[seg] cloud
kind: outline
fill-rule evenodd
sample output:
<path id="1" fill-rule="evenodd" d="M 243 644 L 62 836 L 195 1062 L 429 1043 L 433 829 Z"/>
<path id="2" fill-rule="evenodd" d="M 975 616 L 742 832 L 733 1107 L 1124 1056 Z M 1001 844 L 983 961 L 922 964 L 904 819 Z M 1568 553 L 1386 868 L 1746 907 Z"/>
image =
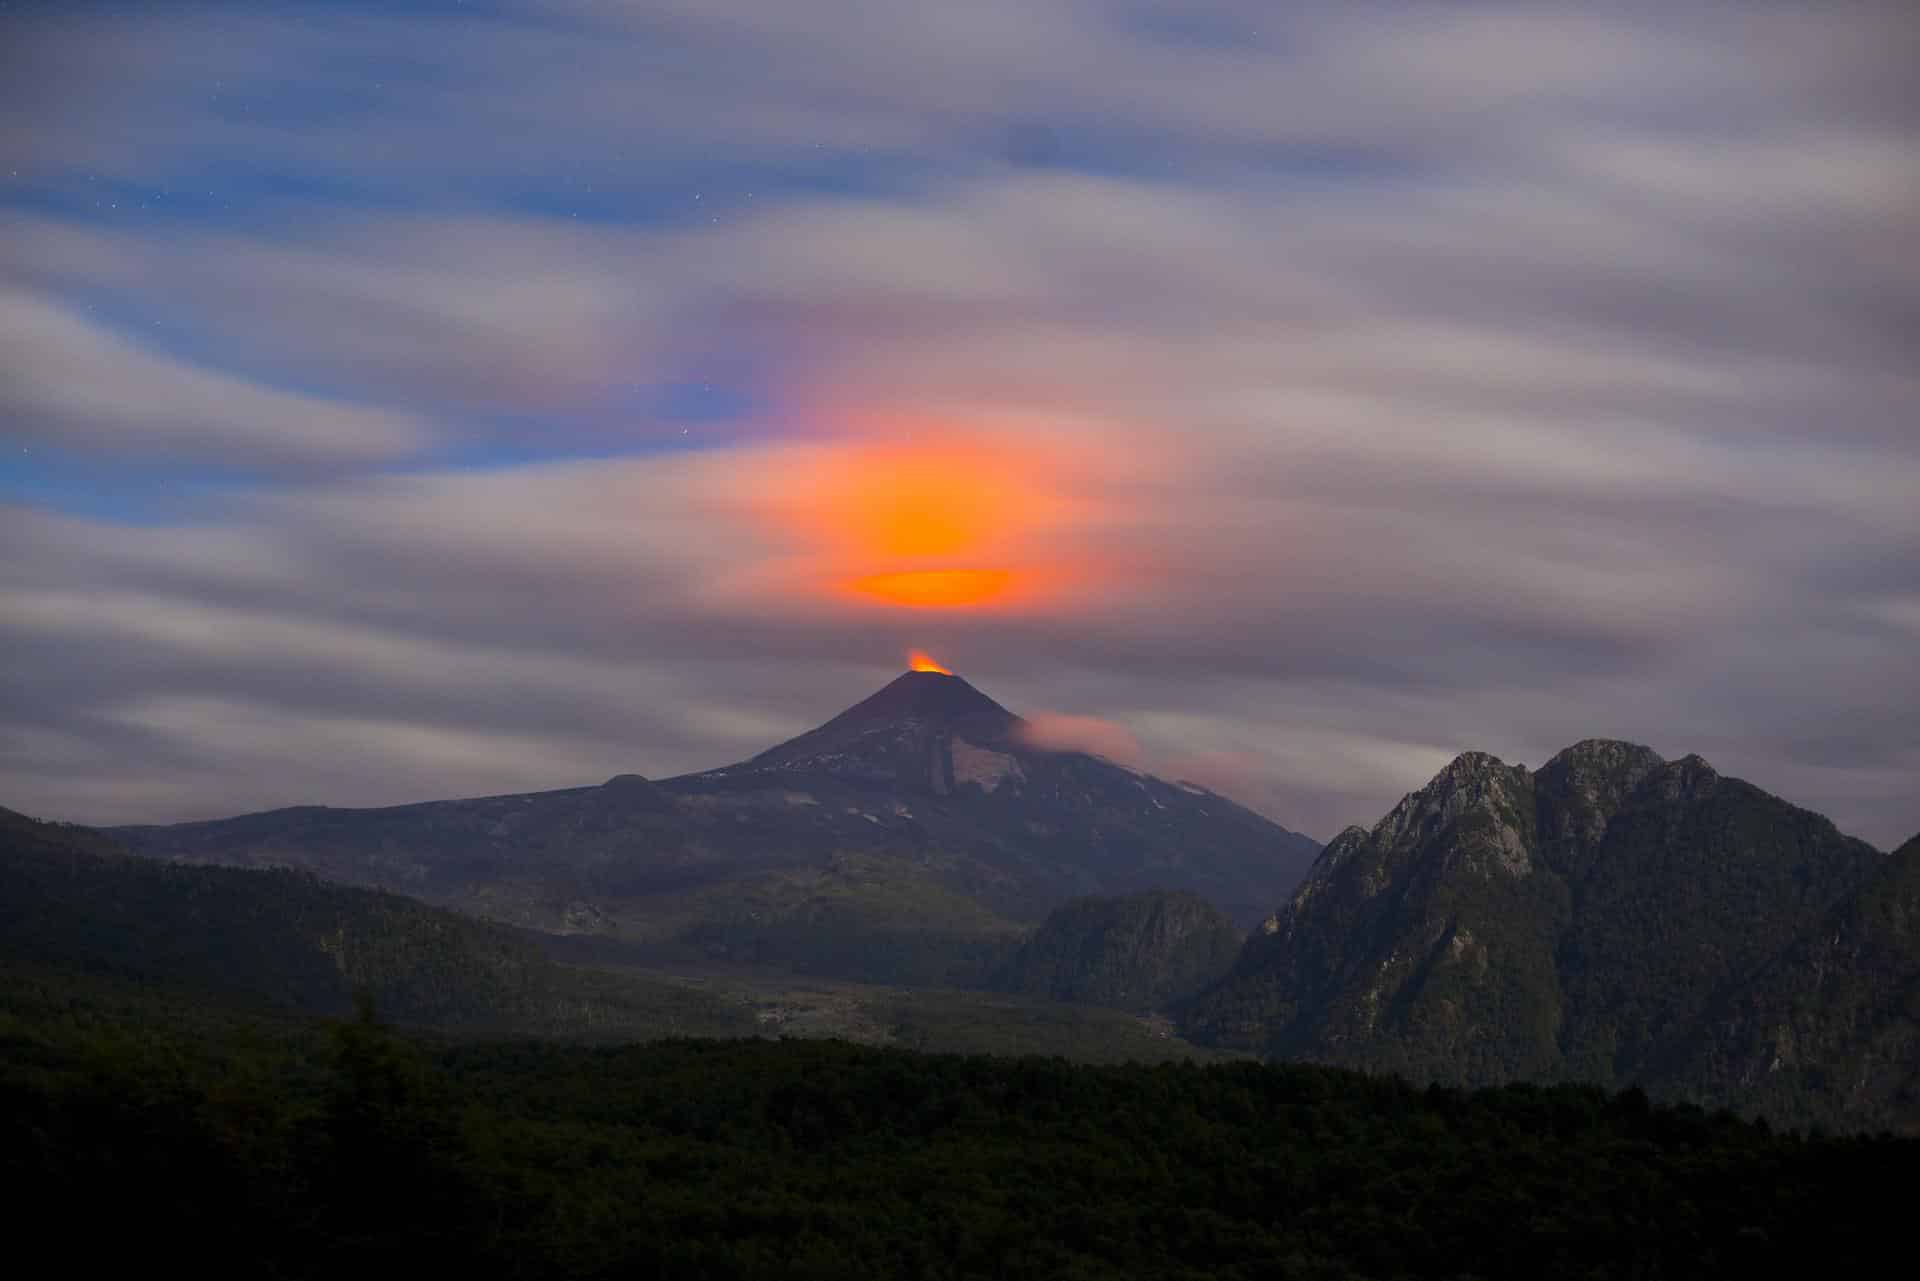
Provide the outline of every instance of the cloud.
<path id="1" fill-rule="evenodd" d="M 152 353 L 46 299 L 23 292 L 0 293 L 0 346 L 5 348 L 4 378 L 0 378 L 0 409 L 18 435 L 51 444 L 140 455 L 185 453 L 241 465 L 346 462 L 399 457 L 426 448 L 432 431 L 419 417 L 274 390 Z"/>
<path id="2" fill-rule="evenodd" d="M 1028 712 L 1020 736 L 1028 746 L 1047 751 L 1070 751 L 1099 755 L 1122 765 L 1136 766 L 1142 761 L 1142 750 L 1137 738 L 1125 726 L 1099 717 L 1058 713 Z"/>
<path id="3" fill-rule="evenodd" d="M 191 329 L 230 362 L 296 383 L 351 386 L 363 398 L 452 412 L 580 411 L 604 408 L 629 388 L 660 377 L 672 354 L 661 332 L 649 267 L 658 251 L 630 239 L 595 235 L 548 223 L 497 219 L 356 216 L 323 220 L 292 212 L 269 231 L 187 228 L 158 239 L 31 216 L 0 220 L 7 233 L 0 261 L 10 273 L 46 288 L 111 296 L 162 332 Z"/>
<path id="4" fill-rule="evenodd" d="M 57 495 L 0 510 L 0 643 L 7 646 L 0 784 L 10 803 L 83 820 L 184 817 L 301 800 L 366 803 L 696 769 L 738 758 L 851 704 L 920 645 L 1053 731 L 1222 789 L 1318 836 L 1376 816 L 1454 751 L 1477 747 L 1531 764 L 1593 733 L 1706 756 L 1887 846 L 1919 829 L 1920 693 L 1910 675 L 1920 558 L 1915 128 L 1903 7 L 1778 5 L 1739 18 L 1640 6 L 1194 6 L 1170 23 L 1130 5 L 702 4 L 489 8 L 461 22 L 339 11 L 35 17 L 0 147 L 34 198 L 0 214 L 9 431 L 38 446 L 240 459 L 297 473 L 148 530 L 57 513 Z M 751 429 L 692 453 L 650 408 L 649 390 L 717 364 L 764 380 Z M 1055 572 L 1015 609 L 900 609 L 830 588 L 879 575 Z M 958 540 L 893 539 L 889 511 L 943 508 Z M 885 460 L 938 457 L 955 440 L 932 479 Z"/>

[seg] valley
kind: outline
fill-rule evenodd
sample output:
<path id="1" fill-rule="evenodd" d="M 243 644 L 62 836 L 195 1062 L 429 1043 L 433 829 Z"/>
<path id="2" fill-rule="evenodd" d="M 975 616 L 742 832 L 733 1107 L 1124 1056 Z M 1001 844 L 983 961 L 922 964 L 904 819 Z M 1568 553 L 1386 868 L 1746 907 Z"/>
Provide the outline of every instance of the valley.
<path id="1" fill-rule="evenodd" d="M 1790 1125 L 1920 1130 L 1920 948 L 1914 937 L 1916 844 L 1888 856 L 1694 756 L 1670 762 L 1642 745 L 1589 739 L 1532 771 L 1466 752 L 1370 828 L 1349 827 L 1324 849 L 1202 788 L 1160 780 L 1086 753 L 1035 748 L 1019 719 L 955 675 L 911 671 L 817 729 L 739 764 L 657 783 L 627 774 L 595 787 L 368 810 L 301 807 L 203 823 L 91 831 L 12 820 L 18 903 L 12 961 L 224 990 L 293 1011 L 339 1015 L 362 989 L 395 1021 L 465 1035 L 510 1033 L 612 1041 L 683 1035 L 813 1037 L 939 1052 L 1059 1055 L 1088 1062 L 1246 1057 L 1316 1062 L 1456 1086 L 1580 1083 L 1735 1110 Z M 234 970 L 211 959 L 237 950 L 262 959 Z M 173 936 L 206 939 L 200 960 Z"/>
<path id="2" fill-rule="evenodd" d="M 861 981 L 978 984 L 1050 909 L 1073 897 L 1170 889 L 1195 893 L 1247 927 L 1265 916 L 1304 874 L 1319 845 L 1204 788 L 1156 778 L 1083 752 L 1045 749 L 1029 742 L 1020 719 L 956 676 L 911 671 L 815 730 L 739 764 L 659 782 L 622 774 L 597 787 L 362 810 L 307 806 L 208 822 L 113 829 L 109 834 L 136 854 L 176 861 L 303 869 L 331 880 L 388 890 L 516 926 L 650 944 L 686 943 L 714 959 L 751 960 Z"/>
<path id="3" fill-rule="evenodd" d="M 1306 1276 L 1688 1275 L 1865 1260 L 1882 1248 L 1919 1137 L 1920 839 L 1887 856 L 1699 759 L 1589 739 L 1533 771 L 1465 753 L 1370 828 L 1347 828 L 1297 876 L 1297 837 L 1256 847 L 1207 839 L 1285 833 L 1206 794 L 1099 761 L 1012 754 L 1034 798 L 936 772 L 968 757 L 971 731 L 910 702 L 909 711 L 701 777 L 368 811 L 309 808 L 178 827 L 99 830 L 0 814 L 0 1161 L 31 1188 L 33 1234 L 76 1238 L 81 1206 L 112 1204 L 122 1232 L 83 1251 L 94 1262 L 205 1239 L 221 1220 L 219 1257 L 297 1277 L 401 1261 L 473 1272 L 594 1275 L 640 1267 L 717 1275 L 1260 1276 L 1281 1256 Z M 1251 924 L 1185 887 L 1261 874 L 1283 885 L 1269 914 Z"/>

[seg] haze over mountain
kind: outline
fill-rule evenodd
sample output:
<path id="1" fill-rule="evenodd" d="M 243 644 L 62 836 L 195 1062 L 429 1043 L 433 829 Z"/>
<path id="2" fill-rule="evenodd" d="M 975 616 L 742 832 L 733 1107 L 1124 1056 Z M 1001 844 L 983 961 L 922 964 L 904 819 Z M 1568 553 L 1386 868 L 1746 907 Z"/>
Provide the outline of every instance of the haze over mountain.
<path id="1" fill-rule="evenodd" d="M 209 822 L 115 829 L 134 852 L 170 859 L 306 868 L 331 879 L 394 890 L 494 919 L 551 931 L 608 935 L 628 942 L 692 944 L 713 955 L 848 976 L 919 982 L 976 980 L 1011 950 L 1023 928 L 1071 896 L 1165 889 L 1190 890 L 1251 925 L 1297 882 L 1317 850 L 1316 844 L 1198 785 L 1165 781 L 1090 754 L 1040 745 L 1020 719 L 957 676 L 916 670 L 817 728 L 735 765 L 656 783 L 626 774 L 595 787 L 364 810 L 300 807 Z"/>
<path id="2" fill-rule="evenodd" d="M 1593 739 L 1565 750 L 1535 772 L 1467 752 L 1369 829 L 1347 828 L 1325 848 L 1307 879 L 1249 942 L 1229 976 L 1186 1011 L 1186 1028 L 1200 1040 L 1280 1057 L 1330 1062 L 1464 1085 L 1530 1079 L 1642 1085 L 1670 1095 L 1844 1123 L 1920 1122 L 1913 1082 L 1920 947 L 1916 948 L 1914 846 L 1890 858 L 1836 830 L 1831 821 L 1715 771 L 1696 755 L 1668 762 L 1644 746 Z"/>

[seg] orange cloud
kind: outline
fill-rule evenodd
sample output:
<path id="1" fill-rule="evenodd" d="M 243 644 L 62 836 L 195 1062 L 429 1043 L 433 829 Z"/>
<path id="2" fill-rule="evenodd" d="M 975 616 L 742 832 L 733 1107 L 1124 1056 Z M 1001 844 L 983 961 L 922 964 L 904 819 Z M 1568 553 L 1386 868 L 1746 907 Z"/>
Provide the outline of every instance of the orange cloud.
<path id="1" fill-rule="evenodd" d="M 1260 783 L 1272 773 L 1269 763 L 1247 751 L 1234 749 L 1183 751 L 1158 762 L 1156 771 L 1169 778 L 1189 781 L 1252 806 L 1259 800 Z"/>
<path id="2" fill-rule="evenodd" d="M 1101 756 L 1124 765 L 1137 766 L 1143 757 L 1141 745 L 1132 733 L 1119 723 L 1096 717 L 1056 713 L 1042 713 L 1025 717 L 1020 737 L 1027 745 L 1041 750 L 1083 752 Z"/>
<path id="3" fill-rule="evenodd" d="M 851 592 L 881 603 L 916 608 L 959 608 L 988 604 L 1006 597 L 1015 584 L 1015 570 L 928 570 L 864 576 L 850 580 L 845 586 Z"/>
<path id="4" fill-rule="evenodd" d="M 752 479 L 751 507 L 792 554 L 763 568 L 762 578 L 783 594 L 885 609 L 944 611 L 1029 609 L 1055 603 L 1094 574 L 1086 552 L 1075 540 L 1106 514 L 1088 487 L 1098 461 L 1088 446 L 1037 433 L 997 433 L 926 420 L 861 424 L 866 434 L 775 451 Z"/>

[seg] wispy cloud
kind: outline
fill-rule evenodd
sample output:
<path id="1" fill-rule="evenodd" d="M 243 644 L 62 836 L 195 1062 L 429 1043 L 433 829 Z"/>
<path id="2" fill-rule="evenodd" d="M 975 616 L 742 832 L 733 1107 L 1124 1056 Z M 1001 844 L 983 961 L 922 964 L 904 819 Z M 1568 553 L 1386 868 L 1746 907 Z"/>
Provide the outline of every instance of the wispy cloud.
<path id="1" fill-rule="evenodd" d="M 18 18 L 0 149 L 15 192 L 0 209 L 0 407 L 17 447 L 60 453 L 84 489 L 97 459 L 149 455 L 263 478 L 153 529 L 106 523 L 7 468 L 0 638 L 8 653 L 0 802 L 96 820 L 205 814 L 297 799 L 368 802 L 716 765 L 838 710 L 922 644 L 1007 703 L 1247 798 L 1317 835 L 1371 817 L 1451 750 L 1478 746 L 1529 762 L 1590 733 L 1700 752 L 1887 845 L 1919 829 L 1920 701 L 1910 621 L 1920 589 L 1917 152 L 1911 16 L 1900 4 L 1697 6 L 1199 4 L 1171 16 L 1129 4 L 703 3 L 474 7 L 459 16 L 341 5 L 70 13 Z M 989 525 L 962 554 L 888 554 L 856 518 L 878 458 L 935 458 L 955 440 L 992 442 L 945 469 Z M 1065 567 L 1075 584 L 998 610 L 917 610 L 822 588 L 872 574 Z"/>
<path id="2" fill-rule="evenodd" d="M 36 295 L 0 292 L 0 344 L 7 348 L 8 376 L 0 386 L 0 408 L 22 438 L 63 446 L 139 455 L 184 454 L 246 464 L 366 462 L 426 451 L 432 430 L 419 417 L 274 389 L 144 350 L 138 343 Z"/>

